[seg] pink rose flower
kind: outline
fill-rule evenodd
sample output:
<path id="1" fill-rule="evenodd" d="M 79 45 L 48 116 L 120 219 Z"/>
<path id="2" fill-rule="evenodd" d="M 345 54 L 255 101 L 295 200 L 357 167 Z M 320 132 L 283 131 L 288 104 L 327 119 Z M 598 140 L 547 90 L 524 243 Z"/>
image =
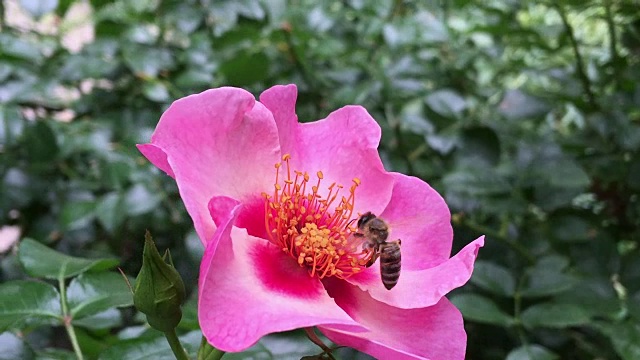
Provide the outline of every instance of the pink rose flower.
<path id="1" fill-rule="evenodd" d="M 199 282 L 199 321 L 206 339 L 218 349 L 234 352 L 245 350 L 266 334 L 315 326 L 335 343 L 352 347 L 381 359 L 465 359 L 466 339 L 462 315 L 443 295 L 469 281 L 479 247 L 483 247 L 483 236 L 471 243 L 450 259 L 452 232 L 449 210 L 441 196 L 425 182 L 417 178 L 385 171 L 377 150 L 382 130 L 361 106 L 345 106 L 317 122 L 299 124 L 295 112 L 296 86 L 274 86 L 262 93 L 258 102 L 248 91 L 230 87 L 217 88 L 178 100 L 163 114 L 149 144 L 139 145 L 140 151 L 154 164 L 175 179 L 182 199 L 206 248 L 201 264 Z M 362 248 L 363 237 L 353 236 L 358 216 L 369 211 L 385 220 L 391 226 L 389 241 L 401 239 L 402 269 L 397 285 L 388 291 L 382 284 L 379 265 L 365 266 L 373 253 Z"/>

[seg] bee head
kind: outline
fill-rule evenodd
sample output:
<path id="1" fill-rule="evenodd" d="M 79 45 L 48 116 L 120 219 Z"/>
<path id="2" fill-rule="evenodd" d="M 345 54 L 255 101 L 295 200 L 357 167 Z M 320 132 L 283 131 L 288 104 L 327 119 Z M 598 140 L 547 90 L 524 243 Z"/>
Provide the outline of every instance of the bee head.
<path id="1" fill-rule="evenodd" d="M 377 218 L 376 217 L 373 213 L 369 212 L 367 212 L 361 216 L 358 220 L 357 224 L 358 228 L 362 228 L 364 225 L 365 224 L 373 219 Z"/>

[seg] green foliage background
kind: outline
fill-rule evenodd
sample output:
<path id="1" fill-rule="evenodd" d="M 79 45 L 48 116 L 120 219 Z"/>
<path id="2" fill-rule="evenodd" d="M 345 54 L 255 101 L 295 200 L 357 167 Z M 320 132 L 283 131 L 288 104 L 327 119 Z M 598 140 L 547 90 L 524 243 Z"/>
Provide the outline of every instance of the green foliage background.
<path id="1" fill-rule="evenodd" d="M 301 121 L 313 121 L 346 104 L 363 104 L 384 128 L 380 152 L 388 169 L 421 177 L 440 191 L 452 208 L 456 251 L 480 234 L 488 235 L 470 284 L 449 296 L 465 315 L 469 359 L 640 359 L 640 66 L 640 3 L 636 0 L 487 1 L 347 0 L 341 1 L 283 0 L 14 1 L 2 1 L 0 44 L 0 223 L 21 228 L 21 244 L 0 257 L 0 331 L 11 329 L 0 336 L 1 358 L 73 359 L 60 313 L 71 315 L 80 346 L 87 358 L 139 358 L 147 351 L 167 351 L 165 341 L 142 324 L 142 318 L 128 307 L 127 290 L 112 269 L 115 257 L 126 274 L 134 276 L 140 267 L 144 230 L 150 229 L 160 249 L 170 248 L 176 266 L 193 292 L 202 250 L 173 182 L 139 155 L 134 144 L 147 142 L 163 110 L 176 98 L 223 84 L 244 87 L 257 94 L 273 84 L 296 83 L 299 89 L 298 114 Z M 246 354 L 227 354 L 225 358 L 294 358 L 318 352 L 296 333 L 267 338 Z M 193 296 L 179 329 L 192 352 L 200 342 Z M 84 24 L 95 37 L 81 47 L 67 36 Z M 68 16 L 81 4 L 89 12 L 81 17 Z M 59 295 L 68 295 L 69 310 L 60 309 Z M 14 14 L 19 6 L 28 17 L 22 22 Z M 366 357 L 342 350 L 342 358 Z M 50 255 L 51 248 L 76 258 Z M 16 309 L 16 290 L 25 301 Z M 63 262 L 75 270 L 58 271 Z M 54 281 L 26 281 L 33 276 Z"/>

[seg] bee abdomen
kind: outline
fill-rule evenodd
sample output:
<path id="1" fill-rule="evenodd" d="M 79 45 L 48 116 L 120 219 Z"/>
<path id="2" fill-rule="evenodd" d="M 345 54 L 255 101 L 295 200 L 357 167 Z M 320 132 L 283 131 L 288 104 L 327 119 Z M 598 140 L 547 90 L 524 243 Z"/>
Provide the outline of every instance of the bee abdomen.
<path id="1" fill-rule="evenodd" d="M 381 279 L 386 289 L 391 290 L 397 283 L 400 275 L 401 267 L 401 255 L 399 242 L 396 241 L 386 244 L 382 247 L 380 255 L 380 267 Z"/>

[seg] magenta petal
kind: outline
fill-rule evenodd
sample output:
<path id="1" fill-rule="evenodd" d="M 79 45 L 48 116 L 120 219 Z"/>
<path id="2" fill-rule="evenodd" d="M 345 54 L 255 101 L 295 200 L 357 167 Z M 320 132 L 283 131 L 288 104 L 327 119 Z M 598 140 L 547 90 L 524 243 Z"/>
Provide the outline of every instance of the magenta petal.
<path id="1" fill-rule="evenodd" d="M 175 175 L 169 163 L 168 162 L 166 153 L 163 150 L 152 144 L 138 144 L 137 147 L 138 149 L 150 162 L 173 178 L 175 178 Z"/>
<path id="2" fill-rule="evenodd" d="M 241 206 L 236 210 L 237 216 L 233 225 L 247 230 L 248 234 L 265 239 L 267 238 L 267 233 L 265 223 L 265 201 L 263 196 L 255 196 L 246 200 L 241 203 L 237 200 L 226 196 L 217 196 L 210 199 L 208 207 L 212 218 L 217 227 L 224 222 L 229 213 L 237 206 Z"/>
<path id="3" fill-rule="evenodd" d="M 264 91 L 260 96 L 260 101 L 265 107 L 271 111 L 273 115 L 278 128 L 281 149 L 283 154 L 287 153 L 297 158 L 295 141 L 297 140 L 298 118 L 296 114 L 295 108 L 297 96 L 297 89 L 295 85 L 292 84 L 288 85 L 280 85 L 274 86 Z"/>
<path id="4" fill-rule="evenodd" d="M 294 168 L 305 170 L 312 174 L 319 170 L 323 172 L 327 186 L 333 182 L 343 185 L 347 188 L 353 184 L 353 179 L 358 177 L 362 182 L 356 191 L 355 211 L 361 213 L 369 211 L 380 213 L 390 200 L 393 186 L 393 176 L 385 171 L 377 150 L 381 133 L 380 127 L 364 108 L 360 106 L 346 106 L 333 112 L 325 119 L 310 123 L 299 124 L 296 152 L 299 158 L 291 158 Z"/>
<path id="5" fill-rule="evenodd" d="M 196 229 L 203 243 L 209 240 L 215 230 L 215 225 L 209 215 L 208 202 L 214 196 L 227 196 L 243 201 L 250 197 L 259 196 L 261 192 L 270 190 L 273 186 L 274 172 L 274 164 L 280 160 L 280 151 L 277 128 L 272 115 L 262 104 L 256 102 L 252 94 L 241 89 L 227 87 L 210 90 L 178 100 L 163 114 L 151 140 L 151 144 L 141 145 L 141 151 L 155 164 L 165 171 L 172 170 L 186 208 L 193 220 Z M 166 161 L 162 157 L 163 152 L 166 156 Z"/>
<path id="6" fill-rule="evenodd" d="M 461 314 L 444 296 L 433 306 L 415 309 L 401 309 L 376 301 L 356 287 L 343 282 L 333 282 L 328 286 L 329 294 L 335 297 L 336 302 L 355 320 L 364 327 L 356 332 L 329 325 L 319 326 L 320 330 L 330 339 L 338 344 L 349 346 L 369 354 L 379 359 L 421 359 L 444 360 L 464 360 L 466 348 L 466 335 Z"/>
<path id="7" fill-rule="evenodd" d="M 390 240 L 402 239 L 402 270 L 416 270 L 427 269 L 440 264 L 450 257 L 453 236 L 453 232 L 450 222 L 450 212 L 443 198 L 425 182 L 417 178 L 397 173 L 392 173 L 395 180 L 391 200 L 384 211 L 379 215 L 391 226 Z"/>
<path id="8" fill-rule="evenodd" d="M 295 261 L 266 240 L 248 235 L 246 230 L 232 226 L 243 205 L 237 205 L 226 217 L 221 214 L 215 215 L 220 222 L 213 239 L 208 244 L 200 267 L 198 314 L 201 327 L 204 335 L 213 346 L 224 351 L 241 351 L 255 344 L 262 336 L 271 333 L 324 324 L 357 326 L 357 325 L 328 295 L 318 279 L 310 277 L 306 270 L 298 266 Z"/>
<path id="9" fill-rule="evenodd" d="M 388 290 L 381 284 L 379 268 L 376 264 L 363 273 L 357 274 L 346 280 L 366 291 L 375 299 L 395 307 L 406 309 L 421 308 L 434 305 L 448 292 L 465 284 L 471 276 L 475 260 L 480 247 L 484 246 L 484 236 L 481 236 L 461 250 L 458 254 L 435 267 L 422 270 L 402 270 L 398 283 L 392 290 Z"/>

